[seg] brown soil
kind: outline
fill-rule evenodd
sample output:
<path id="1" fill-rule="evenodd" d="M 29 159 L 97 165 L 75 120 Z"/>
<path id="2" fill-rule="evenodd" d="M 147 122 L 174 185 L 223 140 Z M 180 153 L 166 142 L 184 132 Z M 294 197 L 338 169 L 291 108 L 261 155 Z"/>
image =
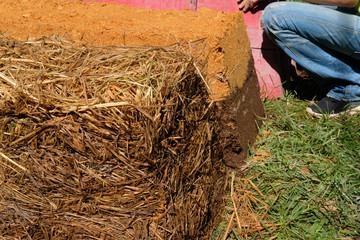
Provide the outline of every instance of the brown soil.
<path id="1" fill-rule="evenodd" d="M 60 35 L 67 34 L 74 40 L 81 40 L 88 41 L 97 45 L 125 45 L 129 46 L 142 45 L 165 45 L 184 40 L 193 40 L 206 37 L 222 37 L 225 30 L 224 27 L 233 23 L 239 15 L 238 13 L 226 13 L 203 8 L 200 12 L 167 10 L 155 11 L 151 9 L 144 9 L 134 8 L 124 5 L 93 2 L 89 3 L 78 1 L 16 0 L 5 0 L 0 2 L 0 14 L 7 20 L 1 21 L 0 29 L 8 33 L 14 37 L 24 40 L 30 38 L 35 38 L 56 33 Z"/>

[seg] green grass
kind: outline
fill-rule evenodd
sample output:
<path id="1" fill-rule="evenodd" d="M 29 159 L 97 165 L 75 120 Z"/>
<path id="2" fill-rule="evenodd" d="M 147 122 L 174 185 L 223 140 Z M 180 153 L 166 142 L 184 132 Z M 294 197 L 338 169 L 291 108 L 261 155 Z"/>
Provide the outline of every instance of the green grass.
<path id="1" fill-rule="evenodd" d="M 360 239 L 360 115 L 335 119 L 326 118 L 316 119 L 306 115 L 305 108 L 309 103 L 288 95 L 282 99 L 267 101 L 265 105 L 267 116 L 260 130 L 260 135 L 253 152 L 249 155 L 249 165 L 245 177 L 256 176 L 251 179 L 265 196 L 255 195 L 260 199 L 268 203 L 270 207 L 263 221 L 282 225 L 275 227 L 269 228 L 247 235 L 237 235 L 234 231 L 230 231 L 227 239 L 299 239 Z M 213 236 L 214 239 L 222 239 L 227 223 L 222 222 L 216 230 Z M 253 202 L 253 210 L 260 213 L 264 211 L 260 204 Z M 265 158 L 258 160 L 262 152 L 266 152 Z M 279 196 L 273 204 L 275 195 Z"/>

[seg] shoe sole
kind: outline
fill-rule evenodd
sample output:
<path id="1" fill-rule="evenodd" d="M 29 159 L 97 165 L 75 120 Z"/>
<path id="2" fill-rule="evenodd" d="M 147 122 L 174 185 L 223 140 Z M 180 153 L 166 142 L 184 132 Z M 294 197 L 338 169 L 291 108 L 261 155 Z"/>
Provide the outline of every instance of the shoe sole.
<path id="1" fill-rule="evenodd" d="M 311 108 L 307 107 L 306 110 L 306 112 L 310 115 L 314 117 L 319 118 L 323 117 L 325 115 L 331 118 L 340 117 L 338 116 L 345 115 L 349 115 L 351 116 L 356 114 L 360 112 L 360 106 L 358 106 L 349 110 L 345 111 L 335 114 L 326 114 L 318 113 L 314 112 Z"/>
<path id="2" fill-rule="evenodd" d="M 324 116 L 325 114 L 314 112 L 311 108 L 307 107 L 309 108 L 306 108 L 306 112 L 310 115 L 316 118 L 320 118 Z M 327 116 L 331 117 L 335 117 L 339 115 L 340 114 L 327 114 Z"/>
<path id="3" fill-rule="evenodd" d="M 356 114 L 360 112 L 360 106 L 356 106 L 358 107 L 353 108 L 350 110 L 349 111 L 349 115 L 351 115 L 351 116 Z"/>

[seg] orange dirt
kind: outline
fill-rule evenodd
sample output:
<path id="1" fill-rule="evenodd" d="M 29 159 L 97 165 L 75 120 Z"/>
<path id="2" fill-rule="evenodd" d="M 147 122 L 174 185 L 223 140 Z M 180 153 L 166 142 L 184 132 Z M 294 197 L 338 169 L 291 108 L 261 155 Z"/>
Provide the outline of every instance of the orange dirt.
<path id="1" fill-rule="evenodd" d="M 202 8 L 199 12 L 188 11 L 141 9 L 113 3 L 108 3 L 73 1 L 43 0 L 1 0 L 0 5 L 0 14 L 3 18 L 0 22 L 0 31 L 4 32 L 14 38 L 21 40 L 32 40 L 53 34 L 60 35 L 75 41 L 80 41 L 100 46 L 113 45 L 140 46 L 138 45 L 162 46 L 185 41 L 191 41 L 206 38 L 207 51 L 212 50 L 208 62 L 208 75 L 214 97 L 221 97 L 228 94 L 228 83 L 216 80 L 223 75 L 224 70 L 233 73 L 235 68 L 235 72 L 239 70 L 239 66 L 234 63 L 242 64 L 241 71 L 237 73 L 235 85 L 241 86 L 246 77 L 247 64 L 250 57 L 249 45 L 241 12 L 223 12 Z M 227 46 L 220 46 L 219 40 L 231 35 L 231 31 L 237 26 L 238 31 L 232 33 L 236 38 L 237 43 L 227 47 L 229 54 L 236 52 L 236 56 L 228 57 L 225 66 L 221 49 Z M 227 41 L 222 42 L 226 45 Z"/>

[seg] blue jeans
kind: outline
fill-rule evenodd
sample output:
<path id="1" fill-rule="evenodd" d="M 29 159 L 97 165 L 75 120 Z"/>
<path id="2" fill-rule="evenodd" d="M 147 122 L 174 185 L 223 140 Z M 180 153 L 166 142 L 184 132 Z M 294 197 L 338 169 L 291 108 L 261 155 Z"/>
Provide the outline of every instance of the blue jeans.
<path id="1" fill-rule="evenodd" d="M 354 9 L 314 5 L 306 3 L 292 2 L 275 2 L 268 5 L 264 10 L 261 19 L 264 30 L 271 39 L 291 58 L 303 68 L 313 75 L 315 80 L 322 89 L 327 92 L 327 96 L 340 101 L 360 101 L 360 18 Z"/>

